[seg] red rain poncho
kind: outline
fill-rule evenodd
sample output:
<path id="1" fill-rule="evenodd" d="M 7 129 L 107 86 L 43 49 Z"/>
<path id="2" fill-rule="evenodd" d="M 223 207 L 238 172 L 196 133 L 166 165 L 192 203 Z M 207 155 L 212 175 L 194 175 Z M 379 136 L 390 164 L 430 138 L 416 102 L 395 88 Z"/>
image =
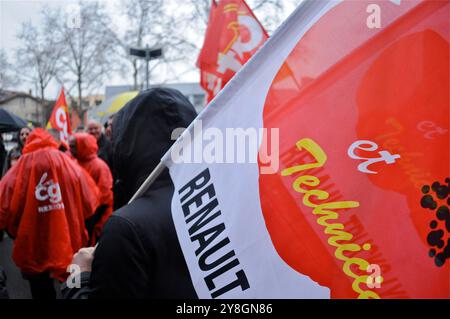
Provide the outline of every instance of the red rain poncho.
<path id="1" fill-rule="evenodd" d="M 98 205 L 98 191 L 93 180 L 82 169 L 77 163 L 61 152 L 57 150 L 57 144 L 48 132 L 42 129 L 36 129 L 31 133 L 23 150 L 23 155 L 18 162 L 5 176 L 0 183 L 0 229 L 6 228 L 9 234 L 15 238 L 12 257 L 16 264 L 25 274 L 37 274 L 48 271 L 56 278 L 64 278 L 66 270 L 72 259 L 73 254 L 88 243 L 88 236 L 85 226 L 85 220 L 93 214 Z"/>
<path id="2" fill-rule="evenodd" d="M 113 191 L 112 193 L 113 180 L 111 172 L 107 164 L 97 156 L 98 148 L 97 142 L 94 136 L 86 133 L 78 133 L 74 135 L 76 142 L 76 157 L 80 165 L 86 170 L 96 183 L 99 190 L 99 200 L 100 206 L 105 206 L 103 211 L 101 217 L 94 227 L 90 242 L 93 246 L 99 237 L 104 224 L 111 215 L 113 211 Z"/>

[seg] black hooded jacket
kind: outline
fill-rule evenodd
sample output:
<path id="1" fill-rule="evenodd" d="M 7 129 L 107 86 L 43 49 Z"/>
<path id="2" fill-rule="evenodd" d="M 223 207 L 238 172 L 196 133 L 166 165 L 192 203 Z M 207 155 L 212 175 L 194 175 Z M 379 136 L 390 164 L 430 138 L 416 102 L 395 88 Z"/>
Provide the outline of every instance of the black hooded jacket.
<path id="1" fill-rule="evenodd" d="M 171 135 L 173 130 L 180 127 L 187 127 L 197 114 L 191 103 L 178 91 L 165 88 L 156 88 L 145 91 L 127 104 L 116 116 L 113 123 L 113 154 L 114 175 L 116 179 L 114 192 L 116 209 L 120 207 L 107 222 L 104 228 L 96 250 L 90 276 L 86 273 L 82 273 L 82 289 L 73 289 L 63 288 L 63 295 L 68 298 L 197 298 L 177 237 L 171 213 L 171 202 L 174 189 L 167 168 L 144 195 L 130 204 L 126 205 L 145 179 L 157 165 L 162 157 L 172 144 Z"/>
<path id="2" fill-rule="evenodd" d="M 112 162 L 112 155 L 113 153 L 112 146 L 106 135 L 102 133 L 97 141 L 98 147 L 98 152 L 97 154 L 99 158 L 100 158 L 107 163 L 108 167 L 112 170 L 113 169 Z"/>

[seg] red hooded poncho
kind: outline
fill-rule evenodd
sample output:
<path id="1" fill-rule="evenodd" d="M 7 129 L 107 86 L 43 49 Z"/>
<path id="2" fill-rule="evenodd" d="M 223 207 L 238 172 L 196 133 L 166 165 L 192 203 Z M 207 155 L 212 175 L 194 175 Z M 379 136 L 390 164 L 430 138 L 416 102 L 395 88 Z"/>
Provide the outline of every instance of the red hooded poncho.
<path id="1" fill-rule="evenodd" d="M 49 271 L 53 277 L 64 278 L 66 270 L 72 259 L 73 254 L 88 243 L 88 236 L 85 226 L 85 219 L 92 216 L 98 205 L 98 191 L 93 180 L 82 169 L 77 163 L 61 152 L 57 150 L 57 144 L 48 132 L 42 129 L 36 129 L 31 133 L 23 150 L 23 154 L 19 161 L 5 176 L 0 183 L 0 229 L 6 228 L 9 234 L 15 238 L 13 252 L 13 259 L 18 267 L 26 274 L 36 274 Z"/>
<path id="2" fill-rule="evenodd" d="M 97 142 L 94 136 L 86 133 L 78 133 L 74 135 L 76 142 L 76 157 L 80 165 L 86 170 L 96 183 L 99 190 L 99 198 L 100 206 L 105 206 L 101 217 L 94 227 L 90 244 L 94 245 L 96 241 L 99 237 L 104 224 L 113 212 L 113 191 L 112 193 L 113 180 L 111 172 L 107 164 L 97 156 L 98 148 Z"/>

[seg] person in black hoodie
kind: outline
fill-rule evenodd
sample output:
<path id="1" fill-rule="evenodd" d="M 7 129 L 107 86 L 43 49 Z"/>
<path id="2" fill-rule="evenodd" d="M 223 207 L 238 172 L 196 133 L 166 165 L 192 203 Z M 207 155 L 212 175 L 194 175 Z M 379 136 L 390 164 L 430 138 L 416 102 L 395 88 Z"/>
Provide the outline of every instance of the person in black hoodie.
<path id="1" fill-rule="evenodd" d="M 65 298 L 193 298 L 197 298 L 181 248 L 179 244 L 171 212 L 171 203 L 174 187 L 167 169 L 163 172 L 142 197 L 126 205 L 172 144 L 171 135 L 174 129 L 188 126 L 196 116 L 194 108 L 187 98 L 176 90 L 165 88 L 156 88 L 145 91 L 127 104 L 116 116 L 113 123 L 113 157 L 115 182 L 114 191 L 115 212 L 106 223 L 96 249 L 90 248 L 83 249 L 74 256 L 73 263 L 79 265 L 81 270 L 81 288 L 69 288 L 64 284 L 62 291 Z"/>

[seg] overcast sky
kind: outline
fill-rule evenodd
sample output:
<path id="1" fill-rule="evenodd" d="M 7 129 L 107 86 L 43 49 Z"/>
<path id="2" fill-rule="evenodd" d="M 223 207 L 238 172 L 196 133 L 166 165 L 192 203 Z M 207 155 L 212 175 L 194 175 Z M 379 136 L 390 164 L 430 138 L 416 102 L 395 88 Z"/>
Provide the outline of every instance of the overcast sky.
<path id="1" fill-rule="evenodd" d="M 53 7 L 60 7 L 64 8 L 72 4 L 77 3 L 77 1 L 65 0 L 0 0 L 0 47 L 6 50 L 7 54 L 11 61 L 15 57 L 14 50 L 18 47 L 19 43 L 16 36 L 20 29 L 22 23 L 30 21 L 34 24 L 40 24 L 40 11 L 45 5 Z M 114 18 L 116 24 L 120 25 L 120 20 L 117 19 L 116 6 L 119 0 L 110 1 L 102 0 L 105 4 L 107 9 Z M 51 82 L 46 90 L 46 98 L 51 99 L 56 99 L 59 89 L 59 85 L 55 82 Z M 197 69 L 184 75 L 181 80 L 190 82 L 199 81 L 199 75 Z M 127 84 L 131 84 L 124 82 L 124 78 L 117 77 L 110 79 L 108 85 Z M 288 4 L 285 16 L 287 17 L 295 7 Z M 30 89 L 35 90 L 28 84 L 20 87 L 21 90 L 26 91 Z M 199 47 L 203 39 L 199 37 Z M 287 4 L 291 0 L 286 0 Z M 99 93 L 104 93 L 102 89 Z M 85 1 L 93 1 L 91 0 L 82 0 Z"/>
<path id="2" fill-rule="evenodd" d="M 40 11 L 45 5 L 53 7 L 61 7 L 63 8 L 71 4 L 77 3 L 77 1 L 63 0 L 48 0 L 44 1 L 40 0 L 0 0 L 0 47 L 5 49 L 11 61 L 15 56 L 14 50 L 19 46 L 19 41 L 15 38 L 20 29 L 22 23 L 30 21 L 34 24 L 39 25 L 41 21 L 40 18 Z M 55 100 L 59 92 L 60 88 L 56 81 L 52 81 L 46 89 L 46 98 Z M 123 84 L 129 84 L 123 82 L 123 79 L 117 77 L 112 79 L 108 85 Z M 114 1 L 103 1 L 105 4 L 109 12 L 115 12 L 113 7 Z M 26 91 L 30 89 L 34 90 L 35 89 L 28 84 L 20 87 L 21 90 Z M 196 81 L 195 74 L 191 74 L 189 81 Z"/>

